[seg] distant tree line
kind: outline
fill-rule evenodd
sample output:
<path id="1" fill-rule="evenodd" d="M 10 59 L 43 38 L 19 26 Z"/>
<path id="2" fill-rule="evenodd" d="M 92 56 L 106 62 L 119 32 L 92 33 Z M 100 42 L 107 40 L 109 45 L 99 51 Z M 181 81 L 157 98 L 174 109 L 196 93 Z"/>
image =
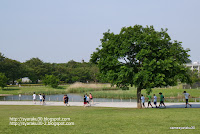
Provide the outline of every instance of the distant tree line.
<path id="1" fill-rule="evenodd" d="M 14 84 L 18 79 L 21 83 L 20 79 L 24 77 L 28 77 L 31 81 L 31 83 L 38 83 L 40 79 L 45 81 L 45 74 L 48 78 L 50 75 L 53 79 L 53 75 L 54 76 L 59 79 L 60 82 L 67 83 L 72 83 L 77 81 L 82 82 L 95 82 L 99 81 L 98 74 L 99 74 L 99 70 L 95 64 L 85 62 L 79 63 L 81 62 L 76 62 L 72 60 L 66 63 L 46 63 L 41 60 L 38 58 L 32 58 L 22 63 L 18 61 L 5 57 L 1 52 L 0 55 L 0 72 L 3 78 L 5 74 L 8 85 L 10 83 Z"/>

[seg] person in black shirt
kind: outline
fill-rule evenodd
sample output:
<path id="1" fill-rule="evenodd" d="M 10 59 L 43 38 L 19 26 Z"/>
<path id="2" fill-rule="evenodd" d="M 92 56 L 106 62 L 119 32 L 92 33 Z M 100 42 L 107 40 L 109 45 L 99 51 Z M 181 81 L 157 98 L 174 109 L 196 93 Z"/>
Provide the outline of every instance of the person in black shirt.
<path id="1" fill-rule="evenodd" d="M 43 98 L 43 106 L 45 103 L 45 96 L 44 92 L 42 96 Z"/>
<path id="2" fill-rule="evenodd" d="M 68 101 L 69 99 L 68 95 L 66 95 L 66 107 L 68 105 Z"/>
<path id="3" fill-rule="evenodd" d="M 84 107 L 85 107 L 87 103 L 86 99 L 86 95 L 84 95 Z"/>
<path id="4" fill-rule="evenodd" d="M 63 98 L 64 103 L 66 106 L 66 95 L 64 95 Z"/>

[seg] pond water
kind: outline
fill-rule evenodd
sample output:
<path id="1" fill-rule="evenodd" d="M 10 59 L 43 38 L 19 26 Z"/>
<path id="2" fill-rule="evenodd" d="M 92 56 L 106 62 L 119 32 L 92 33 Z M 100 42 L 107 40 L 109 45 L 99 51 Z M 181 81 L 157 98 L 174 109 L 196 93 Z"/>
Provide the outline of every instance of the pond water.
<path id="1" fill-rule="evenodd" d="M 32 95 L 21 95 L 21 97 L 20 97 L 17 95 L 12 95 L 14 96 L 10 96 L 0 97 L 0 101 L 20 101 L 18 100 L 27 101 L 32 101 Z M 94 102 L 137 102 L 137 100 L 135 99 L 119 99 L 103 98 L 93 98 Z M 57 95 L 46 95 L 46 101 L 63 101 L 63 94 L 59 94 Z M 83 96 L 82 96 L 78 94 L 67 94 L 69 98 L 69 101 L 74 102 L 82 102 L 83 100 Z M 185 102 L 185 99 L 183 98 L 177 99 L 179 98 L 166 98 L 165 101 L 168 102 Z M 200 102 L 200 98 L 193 98 L 189 99 L 189 101 L 196 102 Z M 39 101 L 39 97 L 38 94 L 36 100 Z"/>
<path id="2" fill-rule="evenodd" d="M 32 101 L 32 97 L 33 99 L 32 95 L 21 95 L 21 97 L 20 97 L 17 95 L 12 95 L 14 96 L 10 96 L 0 97 L 0 101 L 20 101 L 18 100 L 27 101 Z M 129 101 L 133 102 L 137 100 L 135 99 L 117 99 L 101 98 L 94 98 L 93 101 L 96 102 L 131 102 Z M 63 94 L 58 94 L 60 95 L 45 95 L 46 101 L 63 101 Z M 67 94 L 69 98 L 69 101 L 74 102 L 82 102 L 83 100 L 83 96 L 82 96 L 78 94 Z M 38 94 L 36 100 L 39 101 L 39 97 Z"/>

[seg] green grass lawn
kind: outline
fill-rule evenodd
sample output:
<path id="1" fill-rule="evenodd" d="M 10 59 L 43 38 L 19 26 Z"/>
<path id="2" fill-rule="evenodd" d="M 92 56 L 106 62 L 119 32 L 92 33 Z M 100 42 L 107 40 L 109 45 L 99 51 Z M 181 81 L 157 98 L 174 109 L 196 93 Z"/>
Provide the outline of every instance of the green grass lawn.
<path id="1" fill-rule="evenodd" d="M 108 108 L 86 107 L 88 108 L 80 107 L 42 106 L 0 106 L 0 134 L 13 134 L 17 133 L 21 134 L 25 133 L 58 134 L 63 133 L 70 134 L 81 134 L 83 133 L 100 134 L 154 134 L 159 133 L 166 134 L 174 134 L 181 133 L 190 134 L 194 133 L 195 134 L 200 133 L 200 123 L 199 116 L 200 118 L 199 109 L 195 108 L 181 109 L 182 108 L 161 109 L 134 109 L 112 108 Z M 35 118 L 39 117 L 58 118 L 58 117 L 65 118 L 69 118 L 76 124 L 72 126 L 47 126 L 43 125 L 37 126 L 13 126 L 9 125 L 9 117 L 21 117 L 28 118 L 35 117 Z M 190 127 L 195 125 L 195 130 L 171 130 L 170 127 Z"/>
<path id="2" fill-rule="evenodd" d="M 1 88 L 0 93 L 1 94 L 10 94 L 17 95 L 21 94 L 28 95 L 32 95 L 34 91 L 35 93 L 36 91 L 36 94 L 42 93 L 49 94 L 64 94 L 68 91 L 65 90 L 70 86 L 68 85 L 62 85 L 58 86 L 58 88 L 53 88 L 49 86 L 26 86 L 22 87 L 24 86 L 20 87 L 6 87 L 2 90 Z"/>

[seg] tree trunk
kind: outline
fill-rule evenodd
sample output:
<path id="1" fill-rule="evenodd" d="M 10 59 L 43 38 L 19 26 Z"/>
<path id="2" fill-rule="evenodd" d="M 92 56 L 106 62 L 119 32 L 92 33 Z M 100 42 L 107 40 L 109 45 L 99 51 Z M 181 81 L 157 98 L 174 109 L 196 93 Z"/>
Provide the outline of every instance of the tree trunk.
<path id="1" fill-rule="evenodd" d="M 142 108 L 141 101 L 141 88 L 139 86 L 137 89 L 137 108 Z"/>

